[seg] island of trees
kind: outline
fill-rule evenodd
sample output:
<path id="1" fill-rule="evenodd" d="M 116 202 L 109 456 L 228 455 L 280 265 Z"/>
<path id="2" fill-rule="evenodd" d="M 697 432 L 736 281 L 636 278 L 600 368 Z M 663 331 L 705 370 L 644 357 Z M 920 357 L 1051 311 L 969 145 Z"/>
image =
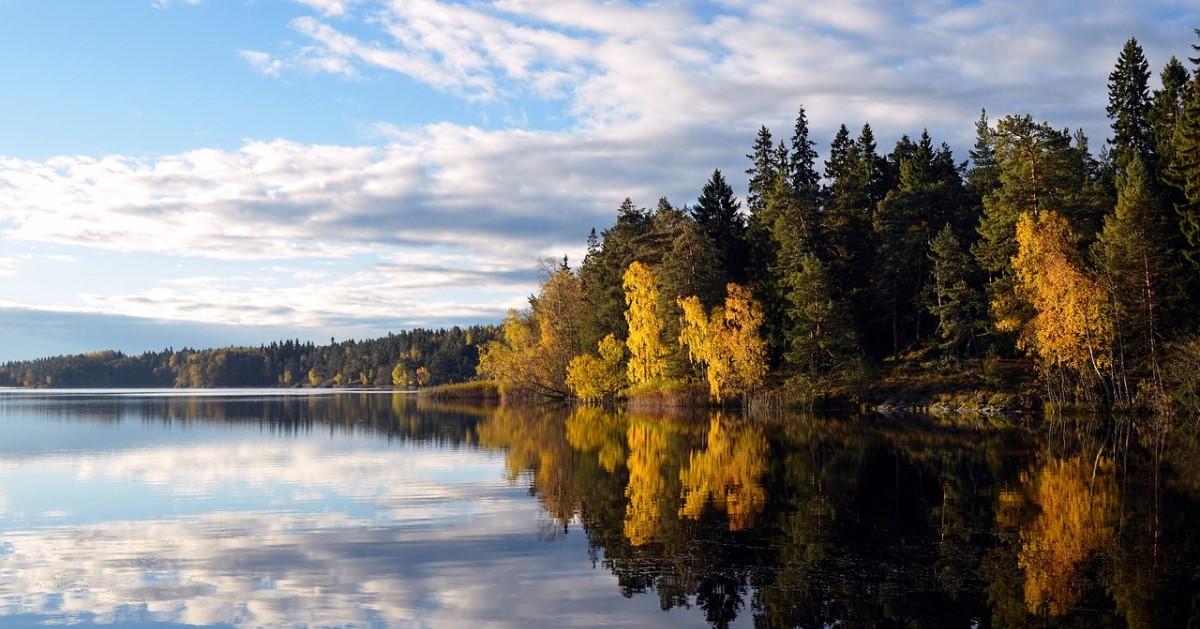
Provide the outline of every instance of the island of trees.
<path id="1" fill-rule="evenodd" d="M 507 394 L 594 400 L 692 395 L 699 387 L 714 402 L 774 397 L 788 402 L 853 401 L 881 382 L 935 380 L 948 374 L 1058 404 L 1196 411 L 1200 272 L 1200 45 L 1189 67 L 1172 57 L 1161 70 L 1161 88 L 1151 91 L 1149 63 L 1136 39 L 1127 41 L 1108 80 L 1111 139 L 1095 154 L 1082 130 L 1061 129 L 1024 114 L 991 120 L 982 112 L 968 163 L 924 132 L 901 138 L 883 154 L 868 123 L 855 135 L 843 124 L 833 139 L 821 171 L 803 106 L 785 140 L 761 127 L 748 155 L 749 186 L 744 209 L 722 172 L 714 170 L 694 205 L 678 207 L 664 198 L 648 210 L 627 199 L 619 208 L 615 225 L 588 238 L 588 254 L 576 270 L 565 259 L 551 272 L 526 311 L 509 313 L 499 336 L 482 350 L 478 371 Z"/>

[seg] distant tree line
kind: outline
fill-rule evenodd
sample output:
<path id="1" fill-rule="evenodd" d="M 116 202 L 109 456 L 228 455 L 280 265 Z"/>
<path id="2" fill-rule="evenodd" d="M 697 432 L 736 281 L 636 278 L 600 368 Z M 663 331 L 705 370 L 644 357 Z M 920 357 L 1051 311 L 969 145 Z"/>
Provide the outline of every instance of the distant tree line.
<path id="1" fill-rule="evenodd" d="M 1200 274 L 1200 66 L 1200 45 L 1191 70 L 1174 57 L 1161 69 L 1161 88 L 1151 91 L 1149 65 L 1136 39 L 1125 43 L 1108 81 L 1112 138 L 1095 154 L 1083 130 L 1062 129 L 1023 114 L 979 119 L 969 161 L 960 161 L 926 132 L 903 136 L 884 154 L 869 123 L 855 135 L 843 124 L 834 137 L 821 171 L 804 107 L 783 140 L 762 126 L 747 156 L 749 185 L 744 207 L 721 171 L 714 171 L 693 205 L 676 206 L 664 198 L 648 210 L 626 198 L 612 227 L 588 237 L 587 256 L 574 271 L 564 260 L 525 311 L 511 313 L 499 339 L 484 349 L 480 370 L 506 387 L 550 396 L 601 398 L 639 390 L 706 382 L 714 399 L 729 399 L 776 384 L 814 393 L 850 387 L 869 369 L 933 360 L 952 365 L 988 357 L 1023 359 L 1036 369 L 1048 399 L 1120 405 L 1169 403 L 1172 395 L 1196 400 Z"/>
<path id="2" fill-rule="evenodd" d="M 291 340 L 255 347 L 235 347 L 202 350 L 170 349 L 131 356 L 113 350 L 0 364 L 0 385 L 31 387 L 208 387 L 425 386 L 472 379 L 478 359 L 478 345 L 489 341 L 497 334 L 493 325 L 431 330 L 413 329 L 370 340 L 333 342 L 327 345 Z"/>

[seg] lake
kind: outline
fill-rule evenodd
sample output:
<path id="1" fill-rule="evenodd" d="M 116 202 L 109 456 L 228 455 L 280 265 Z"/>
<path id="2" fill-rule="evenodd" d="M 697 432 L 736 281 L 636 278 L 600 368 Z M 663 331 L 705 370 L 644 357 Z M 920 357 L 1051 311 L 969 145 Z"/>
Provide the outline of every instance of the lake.
<path id="1" fill-rule="evenodd" d="M 51 625 L 145 627 L 192 625 L 217 627 L 846 626 L 1101 626 L 1180 627 L 1200 621 L 1200 458 L 1193 438 L 1152 438 L 1120 421 L 1058 420 L 1032 432 L 1018 420 L 982 420 L 970 426 L 915 417 L 777 417 L 752 421 L 730 414 L 672 417 L 607 412 L 592 408 L 486 408 L 433 404 L 408 394 L 368 392 L 7 392 L 0 393 L 0 628 Z"/>

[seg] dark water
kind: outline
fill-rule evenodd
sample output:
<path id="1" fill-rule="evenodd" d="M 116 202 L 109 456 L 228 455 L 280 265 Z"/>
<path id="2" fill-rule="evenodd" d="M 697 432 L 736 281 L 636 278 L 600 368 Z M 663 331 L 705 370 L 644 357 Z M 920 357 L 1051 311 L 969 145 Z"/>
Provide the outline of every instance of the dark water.
<path id="1" fill-rule="evenodd" d="M 956 627 L 1099 626 L 1183 627 L 1200 622 L 1200 451 L 1191 439 L 1153 439 L 1105 422 L 1066 422 L 1036 433 L 1014 426 L 954 427 L 917 419 L 789 417 L 753 422 L 725 414 L 686 419 L 575 410 L 506 410 L 432 406 L 404 395 L 362 393 L 286 396 L 250 392 L 237 396 L 0 393 L 0 627 L 59 625 L 294 627 L 299 626 L 733 626 Z"/>

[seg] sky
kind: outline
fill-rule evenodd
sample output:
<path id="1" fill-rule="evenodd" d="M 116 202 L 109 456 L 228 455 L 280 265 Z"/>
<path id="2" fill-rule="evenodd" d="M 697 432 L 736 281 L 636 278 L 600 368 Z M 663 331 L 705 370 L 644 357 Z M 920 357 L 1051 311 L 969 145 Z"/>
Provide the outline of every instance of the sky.
<path id="1" fill-rule="evenodd" d="M 1000 1 L 731 0 L 639 2 L 616 0 L 146 0 L 88 1 L 0 0 L 0 361 L 111 348 L 127 351 L 258 343 L 278 339 L 368 338 L 400 329 L 497 321 L 537 289 L 539 258 L 581 259 L 589 229 L 609 226 L 624 197 L 651 208 L 662 195 L 679 205 L 693 201 L 713 168 L 721 168 L 744 195 L 746 154 L 761 123 L 787 136 L 798 106 L 805 106 L 822 155 L 839 123 L 855 130 L 870 121 L 882 149 L 925 128 L 964 160 L 981 107 L 993 118 L 1016 112 L 1088 132 L 1095 151 L 1108 136 L 1105 81 L 1126 38 L 1141 41 L 1155 74 L 1171 55 L 1186 56 L 1200 20 L 1195 0 Z"/>

